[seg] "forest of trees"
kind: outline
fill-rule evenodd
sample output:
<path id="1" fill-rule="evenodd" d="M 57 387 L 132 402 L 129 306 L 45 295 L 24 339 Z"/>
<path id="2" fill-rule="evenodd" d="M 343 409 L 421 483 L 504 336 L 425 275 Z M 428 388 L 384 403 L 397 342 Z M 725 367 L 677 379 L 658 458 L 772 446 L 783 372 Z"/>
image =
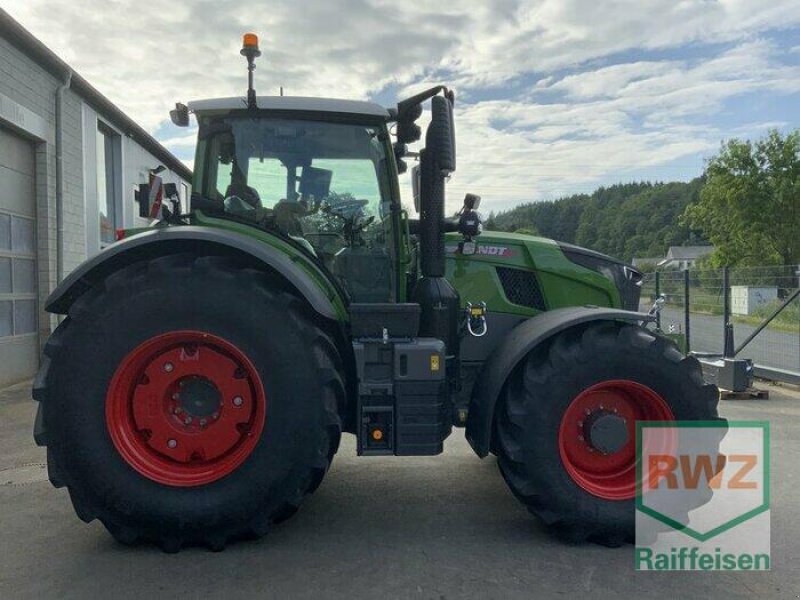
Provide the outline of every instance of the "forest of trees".
<path id="1" fill-rule="evenodd" d="M 653 183 L 629 183 L 600 188 L 590 195 L 580 194 L 550 201 L 523 204 L 507 211 L 489 215 L 485 229 L 531 233 L 591 248 L 628 261 L 635 257 L 663 257 L 670 245 L 701 245 L 706 243 L 700 231 L 690 229 L 681 218 L 688 205 L 698 202 L 703 180 L 698 178 L 689 182 Z"/>
<path id="2" fill-rule="evenodd" d="M 670 246 L 714 244 L 715 252 L 707 259 L 711 266 L 798 265 L 800 259 L 800 129 L 785 134 L 771 129 L 765 136 L 755 141 L 732 139 L 722 144 L 720 151 L 708 160 L 703 176 L 688 182 L 653 183 L 629 183 L 600 188 L 590 195 L 579 194 L 552 201 L 522 204 L 510 210 L 489 216 L 485 228 L 534 234 L 591 248 L 628 261 L 635 257 L 651 258 L 663 257 Z"/>

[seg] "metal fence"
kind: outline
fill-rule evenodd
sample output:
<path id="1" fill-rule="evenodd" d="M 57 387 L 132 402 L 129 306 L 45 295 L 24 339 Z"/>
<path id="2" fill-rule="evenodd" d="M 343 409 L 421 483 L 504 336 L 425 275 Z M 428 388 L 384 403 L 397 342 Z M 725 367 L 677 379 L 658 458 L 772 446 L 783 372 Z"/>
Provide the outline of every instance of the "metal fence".
<path id="1" fill-rule="evenodd" d="M 737 357 L 753 359 L 759 373 L 779 380 L 794 381 L 800 380 L 800 297 L 796 296 L 800 277 L 800 266 L 736 267 L 716 269 L 697 268 L 688 270 L 667 270 L 644 274 L 640 309 L 648 310 L 660 293 L 667 298 L 661 314 L 661 329 L 687 334 L 689 349 L 694 352 L 722 355 L 725 351 L 726 314 L 733 333 L 733 343 L 729 341 L 728 354 L 734 352 L 769 319 L 774 312 L 790 298 L 795 297 L 737 353 Z"/>

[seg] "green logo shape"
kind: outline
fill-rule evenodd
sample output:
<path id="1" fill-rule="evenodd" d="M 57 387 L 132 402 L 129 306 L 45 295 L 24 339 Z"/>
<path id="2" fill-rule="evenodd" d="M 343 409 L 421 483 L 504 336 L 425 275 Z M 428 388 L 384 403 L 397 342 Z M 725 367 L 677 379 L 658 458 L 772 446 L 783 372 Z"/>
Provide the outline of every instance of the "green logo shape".
<path id="1" fill-rule="evenodd" d="M 657 421 L 636 421 L 636 509 L 669 526 L 675 530 L 680 531 L 700 542 L 706 541 L 768 510 L 770 501 L 770 430 L 768 421 L 730 421 L 726 423 L 722 421 L 677 421 L 673 422 Z M 759 428 L 763 430 L 763 454 L 764 470 L 763 495 L 762 504 L 706 532 L 700 532 L 671 518 L 671 517 L 646 506 L 643 501 L 642 486 L 642 431 L 647 428 Z"/>

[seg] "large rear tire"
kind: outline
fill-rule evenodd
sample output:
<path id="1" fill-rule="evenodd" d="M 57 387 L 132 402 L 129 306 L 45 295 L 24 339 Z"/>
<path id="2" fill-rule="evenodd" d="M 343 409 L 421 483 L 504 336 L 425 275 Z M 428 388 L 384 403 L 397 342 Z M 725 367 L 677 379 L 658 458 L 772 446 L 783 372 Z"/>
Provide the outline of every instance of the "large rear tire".
<path id="1" fill-rule="evenodd" d="M 556 535 L 570 542 L 592 541 L 613 547 L 633 540 L 635 515 L 635 421 L 719 420 L 717 387 L 704 383 L 698 360 L 683 356 L 671 342 L 638 326 L 606 322 L 562 332 L 549 344 L 532 352 L 510 376 L 495 416 L 493 445 L 502 475 L 517 498 Z M 698 506 L 711 496 L 697 495 Z"/>
<path id="2" fill-rule="evenodd" d="M 340 407 L 344 397 L 340 358 L 334 343 L 305 304 L 272 276 L 224 257 L 175 255 L 138 263 L 118 271 L 80 296 L 46 345 L 42 371 L 36 382 L 35 395 L 42 402 L 44 439 L 52 484 L 67 487 L 78 516 L 87 523 L 98 517 L 119 542 L 153 541 L 171 553 L 186 544 L 202 544 L 219 551 L 232 539 L 264 535 L 272 525 L 294 514 L 304 497 L 318 487 L 338 447 L 341 429 Z"/>

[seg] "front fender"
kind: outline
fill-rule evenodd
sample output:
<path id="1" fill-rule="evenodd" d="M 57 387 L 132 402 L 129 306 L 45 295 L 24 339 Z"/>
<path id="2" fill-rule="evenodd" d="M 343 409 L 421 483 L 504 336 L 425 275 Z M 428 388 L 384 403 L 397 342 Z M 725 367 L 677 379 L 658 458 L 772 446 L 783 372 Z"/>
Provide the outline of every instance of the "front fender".
<path id="1" fill-rule="evenodd" d="M 324 287 L 286 253 L 266 243 L 233 231 L 210 227 L 186 226 L 162 228 L 154 228 L 113 244 L 82 264 L 60 283 L 46 301 L 45 308 L 50 313 L 66 314 L 71 304 L 94 284 L 120 268 L 137 261 L 180 252 L 200 252 L 211 251 L 248 256 L 265 265 L 286 279 L 310 305 L 317 313 L 326 318 L 335 320 L 339 318 L 334 304 L 335 292 L 326 293 Z"/>
<path id="2" fill-rule="evenodd" d="M 466 437 L 475 452 L 482 458 L 489 454 L 495 406 L 507 379 L 516 366 L 536 347 L 562 331 L 587 322 L 607 320 L 633 322 L 650 321 L 651 317 L 645 314 L 615 309 L 591 306 L 580 306 L 551 310 L 520 323 L 490 354 L 475 385 L 470 403 L 466 427 Z"/>

